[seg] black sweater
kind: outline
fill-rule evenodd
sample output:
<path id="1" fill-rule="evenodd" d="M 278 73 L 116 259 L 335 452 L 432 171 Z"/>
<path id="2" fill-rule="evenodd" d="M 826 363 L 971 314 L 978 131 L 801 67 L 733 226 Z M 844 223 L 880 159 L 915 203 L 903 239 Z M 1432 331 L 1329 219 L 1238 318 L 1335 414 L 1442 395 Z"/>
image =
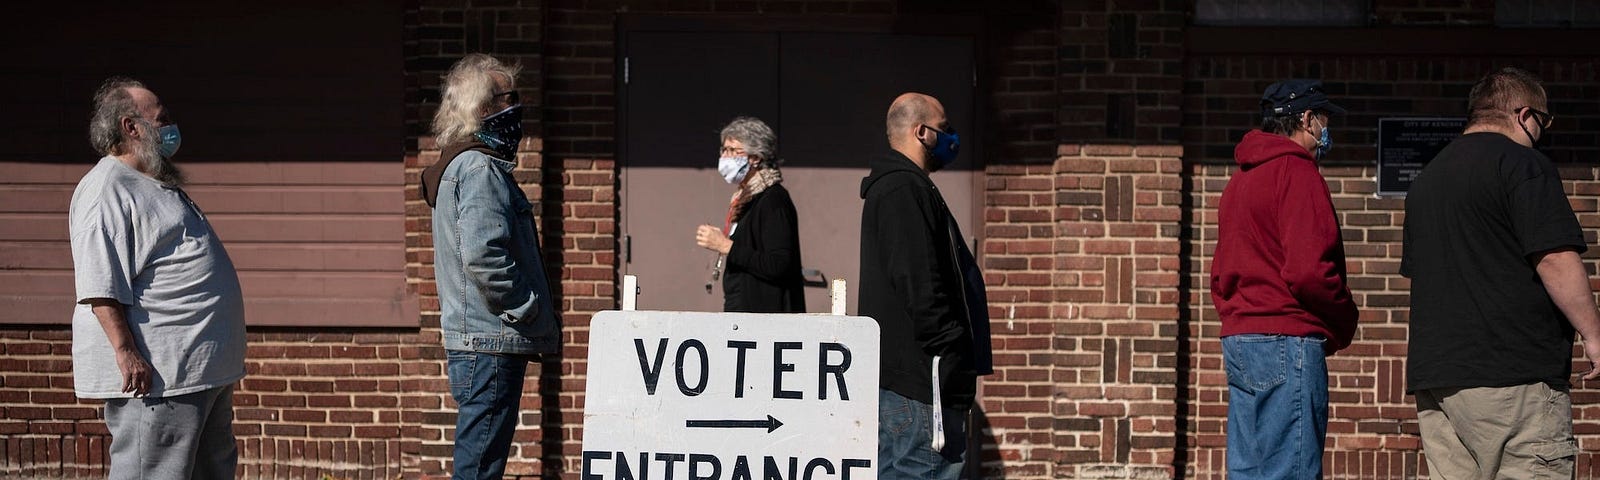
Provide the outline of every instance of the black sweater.
<path id="1" fill-rule="evenodd" d="M 859 314 L 876 319 L 880 327 L 881 387 L 922 403 L 932 404 L 932 357 L 940 356 L 941 393 L 945 408 L 969 410 L 975 397 L 977 375 L 988 372 L 990 346 L 981 277 L 968 279 L 963 276 L 980 275 L 963 243 L 945 202 L 926 172 L 896 151 L 869 161 L 871 173 L 861 184 L 861 194 L 865 202 L 862 212 Z M 981 325 L 974 331 L 974 316 Z"/>
<path id="2" fill-rule="evenodd" d="M 803 313 L 805 309 L 801 260 L 796 210 L 787 190 L 780 184 L 774 184 L 750 198 L 738 220 L 738 225 L 731 237 L 733 244 L 727 256 L 723 278 L 724 310 L 728 312 L 781 313 Z"/>

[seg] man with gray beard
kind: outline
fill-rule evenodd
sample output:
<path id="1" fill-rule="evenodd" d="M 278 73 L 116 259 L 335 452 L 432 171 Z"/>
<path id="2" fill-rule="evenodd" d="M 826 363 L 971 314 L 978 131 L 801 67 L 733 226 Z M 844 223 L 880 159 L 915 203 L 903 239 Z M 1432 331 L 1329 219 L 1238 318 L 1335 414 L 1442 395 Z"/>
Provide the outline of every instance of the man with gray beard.
<path id="1" fill-rule="evenodd" d="M 106 400 L 105 416 L 112 438 L 109 478 L 233 478 L 238 457 L 232 430 L 232 386 L 244 376 L 245 333 L 241 290 L 234 267 L 202 211 L 183 191 L 184 175 L 170 162 L 182 139 L 156 95 L 138 81 L 114 76 L 96 92 L 90 128 L 91 144 L 104 156 L 79 182 L 72 199 L 69 217 L 77 302 L 73 316 L 73 371 L 77 397 Z"/>

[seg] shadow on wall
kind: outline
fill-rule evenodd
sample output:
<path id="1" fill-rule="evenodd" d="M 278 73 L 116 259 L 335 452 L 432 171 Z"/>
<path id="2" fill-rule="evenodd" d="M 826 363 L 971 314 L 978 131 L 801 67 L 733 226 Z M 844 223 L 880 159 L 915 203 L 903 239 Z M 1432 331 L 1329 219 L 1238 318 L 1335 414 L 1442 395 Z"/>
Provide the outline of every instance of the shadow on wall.
<path id="1" fill-rule="evenodd" d="M 999 446 L 999 439 L 995 437 L 987 415 L 980 405 L 974 405 L 969 421 L 968 448 L 968 459 L 963 477 L 970 479 L 1005 479 L 1004 461 Z"/>
<path id="2" fill-rule="evenodd" d="M 1191 383 L 1193 363 L 1191 339 L 1194 320 L 1195 265 L 1197 261 L 1194 257 L 1194 170 L 1187 165 L 1180 170 L 1179 212 L 1178 275 L 1177 336 L 1175 344 L 1175 374 L 1173 453 L 1172 465 L 1174 478 L 1187 478 L 1190 458 L 1189 437 L 1191 433 L 1190 398 L 1192 394 Z"/>
<path id="3" fill-rule="evenodd" d="M 567 310 L 562 287 L 565 279 L 563 274 L 566 264 L 562 239 L 566 238 L 563 210 L 566 198 L 563 182 L 565 167 L 543 155 L 542 144 L 539 144 L 540 162 L 540 232 L 542 258 L 545 262 L 546 275 L 553 285 L 551 292 L 560 317 Z M 539 390 L 541 405 L 541 422 L 540 429 L 541 463 L 543 478 L 562 479 L 565 468 L 562 447 L 565 428 L 564 413 L 560 403 L 562 393 L 561 372 L 565 359 L 563 354 L 545 356 L 542 360 Z M 563 331 L 569 331 L 573 327 L 563 318 Z M 570 344 L 567 335 L 562 333 L 562 345 Z"/>

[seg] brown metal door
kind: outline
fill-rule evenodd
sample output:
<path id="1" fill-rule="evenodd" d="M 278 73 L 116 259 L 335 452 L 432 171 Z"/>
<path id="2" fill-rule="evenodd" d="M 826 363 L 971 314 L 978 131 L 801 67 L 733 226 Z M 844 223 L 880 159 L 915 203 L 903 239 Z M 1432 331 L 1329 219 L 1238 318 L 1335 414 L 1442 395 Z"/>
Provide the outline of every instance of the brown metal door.
<path id="1" fill-rule="evenodd" d="M 738 114 L 760 117 L 777 131 L 785 181 L 798 210 L 804 268 L 816 272 L 809 279 L 844 279 L 851 284 L 850 312 L 854 312 L 858 267 L 861 201 L 858 190 L 870 157 L 887 151 L 883 117 L 892 98 L 905 91 L 919 91 L 939 97 L 963 139 L 963 152 L 953 167 L 933 175 L 970 243 L 982 227 L 977 202 L 982 166 L 974 117 L 973 37 L 850 33 L 756 32 L 626 32 L 624 36 L 623 134 L 621 208 L 624 273 L 640 276 L 639 309 L 721 311 L 721 284 L 706 289 L 717 255 L 694 245 L 693 230 L 700 223 L 721 225 L 732 190 L 715 172 L 719 127 Z M 807 287 L 807 311 L 827 312 L 827 290 Z"/>
<path id="2" fill-rule="evenodd" d="M 625 113 L 620 195 L 622 272 L 640 276 L 639 310 L 722 311 L 721 285 L 716 283 L 709 294 L 706 289 L 717 255 L 696 245 L 693 236 L 699 224 L 722 225 L 733 188 L 719 177 L 715 168 L 720 149 L 719 128 L 737 115 L 754 116 L 772 122 L 777 116 L 778 45 L 776 36 L 761 33 L 633 32 L 627 36 L 622 103 Z"/>

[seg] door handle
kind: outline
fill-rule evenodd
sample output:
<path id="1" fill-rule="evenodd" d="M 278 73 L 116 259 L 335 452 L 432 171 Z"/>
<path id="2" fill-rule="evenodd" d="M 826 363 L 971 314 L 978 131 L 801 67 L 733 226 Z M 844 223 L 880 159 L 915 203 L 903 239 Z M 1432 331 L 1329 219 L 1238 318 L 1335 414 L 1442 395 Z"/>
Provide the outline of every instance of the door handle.
<path id="1" fill-rule="evenodd" d="M 824 273 L 818 269 L 810 268 L 804 268 L 802 271 L 803 285 L 804 287 L 827 288 L 828 284 L 828 279 Z"/>

